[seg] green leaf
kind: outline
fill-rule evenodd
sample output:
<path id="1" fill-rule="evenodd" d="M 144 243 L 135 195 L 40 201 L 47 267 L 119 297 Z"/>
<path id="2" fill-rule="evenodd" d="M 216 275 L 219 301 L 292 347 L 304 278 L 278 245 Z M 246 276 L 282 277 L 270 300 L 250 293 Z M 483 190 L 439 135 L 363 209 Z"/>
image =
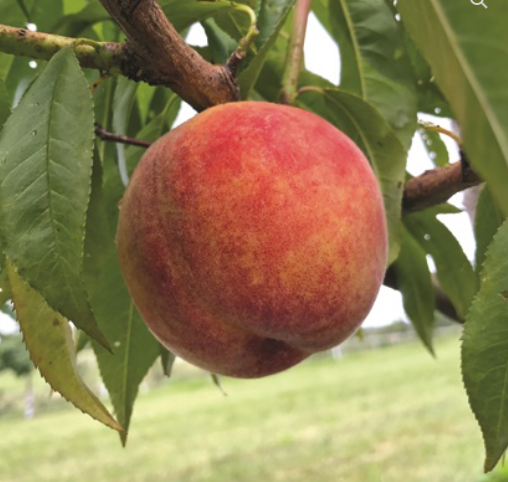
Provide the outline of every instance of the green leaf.
<path id="1" fill-rule="evenodd" d="M 84 273 L 87 286 L 93 287 L 94 283 L 102 268 L 103 258 L 110 248 L 114 248 L 113 232 L 110 227 L 104 206 L 104 200 L 102 182 L 102 166 L 98 150 L 94 148 L 92 182 L 90 200 L 87 213 L 85 242 L 84 247 Z"/>
<path id="2" fill-rule="evenodd" d="M 107 342 L 98 328 L 88 302 L 83 279 L 83 250 L 86 214 L 89 198 L 92 167 L 93 129 L 93 107 L 86 80 L 71 49 L 64 49 L 55 55 L 25 95 L 5 124 L 0 134 L 0 212 L 2 221 L 0 227 L 5 253 L 11 260 L 24 280 L 44 297 L 51 307 L 106 346 Z"/>
<path id="3" fill-rule="evenodd" d="M 504 217 L 495 202 L 487 185 L 484 185 L 478 199 L 475 213 L 474 228 L 476 245 L 475 260 L 477 271 L 479 271 L 484 261 L 486 252 L 495 234 L 504 221 Z"/>
<path id="4" fill-rule="evenodd" d="M 26 20 L 26 16 L 23 11 L 20 7 L 18 3 L 12 0 L 0 0 L 0 18 L 3 24 L 18 27 L 25 27 Z"/>
<path id="5" fill-rule="evenodd" d="M 340 46 L 342 69 L 341 88 L 357 95 L 368 101 L 385 117 L 401 141 L 406 150 L 410 147 L 412 138 L 416 128 L 417 99 L 415 83 L 412 74 L 411 65 L 407 57 L 398 24 L 392 12 L 384 0 L 330 0 L 329 9 L 330 33 Z"/>
<path id="6" fill-rule="evenodd" d="M 495 236 L 487 252 L 481 275 L 481 288 L 468 314 L 463 335 L 462 352 L 462 367 L 463 377 L 470 404 L 482 430 L 486 450 L 485 471 L 492 470 L 508 447 L 508 304 L 507 300 L 508 286 L 508 221 L 504 223 Z"/>
<path id="7" fill-rule="evenodd" d="M 0 80 L 5 82 L 7 78 L 9 72 L 14 59 L 14 56 L 0 52 Z"/>
<path id="8" fill-rule="evenodd" d="M 51 32 L 56 20 L 60 18 L 63 14 L 63 4 L 62 0 L 51 0 L 50 6 L 45 2 L 38 0 L 28 0 L 27 4 L 29 7 L 30 22 L 34 23 L 39 31 L 44 32 Z"/>
<path id="9" fill-rule="evenodd" d="M 260 33 L 255 42 L 257 52 L 255 56 L 244 60 L 247 65 L 239 76 L 238 81 L 240 88 L 242 98 L 246 99 L 257 80 L 260 74 L 269 52 L 273 46 L 296 0 L 262 0 L 260 14 L 258 20 L 258 26 Z"/>
<path id="10" fill-rule="evenodd" d="M 447 227 L 438 220 L 432 212 L 426 211 L 405 216 L 404 221 L 406 227 L 423 248 L 433 259 L 436 266 L 436 272 L 439 283 L 444 292 L 448 295 L 460 318 L 464 319 L 478 288 L 476 275 L 460 244 Z"/>
<path id="11" fill-rule="evenodd" d="M 7 119 L 11 113 L 10 106 L 9 96 L 4 82 L 0 78 L 0 130 Z"/>
<path id="12" fill-rule="evenodd" d="M 96 396 L 89 389 L 84 383 L 77 372 L 71 331 L 66 319 L 51 309 L 40 295 L 26 284 L 17 273 L 12 263 L 8 261 L 7 267 L 17 319 L 32 360 L 50 386 L 78 408 L 100 422 L 111 428 L 122 432 L 122 427 L 116 422 Z"/>
<path id="13" fill-rule="evenodd" d="M 161 364 L 164 375 L 171 378 L 172 369 L 176 358 L 176 356 L 162 345 L 159 345 L 160 351 Z"/>
<path id="14" fill-rule="evenodd" d="M 434 322 L 434 314 L 435 298 L 433 285 L 426 258 L 426 253 L 419 244 L 407 230 L 403 229 L 401 249 L 399 256 L 394 265 L 399 290 L 403 296 L 403 303 L 404 309 L 411 321 L 417 333 L 421 340 L 431 353 L 434 354 L 432 343 L 432 333 Z"/>
<path id="15" fill-rule="evenodd" d="M 121 442 L 125 445 L 134 403 L 138 392 L 138 388 L 148 371 L 160 354 L 159 344 L 149 331 L 137 311 L 124 283 L 118 262 L 116 250 L 112 249 L 104 261 L 101 275 L 97 278 L 92 295 L 92 303 L 101 328 L 112 343 L 114 355 L 108 352 L 96 343 L 93 344 L 102 377 L 113 404 L 118 421 L 126 429 L 121 435 Z"/>
<path id="16" fill-rule="evenodd" d="M 376 109 L 360 98 L 355 95 L 343 92 L 337 89 L 320 89 L 320 92 L 306 92 L 298 98 L 300 104 L 322 116 L 350 137 L 363 152 L 370 161 L 380 185 L 384 200 L 389 234 L 389 264 L 397 258 L 400 244 L 400 223 L 402 194 L 405 177 L 406 152 L 397 137 L 388 124 Z"/>
<path id="17" fill-rule="evenodd" d="M 419 132 L 426 150 L 435 166 L 443 166 L 449 163 L 449 157 L 447 148 L 439 133 L 422 128 L 419 131 Z"/>
<path id="18" fill-rule="evenodd" d="M 422 51 L 432 70 L 437 82 L 450 104 L 455 117 L 460 124 L 465 150 L 474 168 L 488 183 L 503 212 L 508 215 L 508 190 L 506 186 L 508 175 L 508 99 L 506 86 L 508 82 L 508 30 L 505 25 L 508 14 L 508 2 L 498 2 L 488 8 L 476 7 L 469 2 L 458 2 L 454 0 L 432 0 L 421 2 L 410 0 L 400 0 L 398 4 L 405 26 Z"/>
<path id="19" fill-rule="evenodd" d="M 54 31 L 62 35 L 70 37 L 81 37 L 85 31 L 97 23 L 105 21 L 111 21 L 111 18 L 100 2 L 95 0 L 90 3 L 78 12 L 63 16 L 60 19 L 54 27 Z"/>
<path id="20" fill-rule="evenodd" d="M 234 39 L 217 26 L 216 22 L 212 19 L 207 19 L 208 20 L 201 22 L 206 34 L 210 51 L 210 61 L 214 64 L 225 64 L 238 45 Z"/>
<path id="21" fill-rule="evenodd" d="M 191 26 L 193 24 L 221 14 L 226 14 L 231 17 L 231 22 L 237 27 L 233 27 L 233 33 L 242 37 L 249 27 L 249 19 L 246 13 L 238 9 L 238 6 L 241 2 L 236 3 L 228 0 L 201 0 L 161 0 L 159 4 L 176 30 L 180 32 Z"/>

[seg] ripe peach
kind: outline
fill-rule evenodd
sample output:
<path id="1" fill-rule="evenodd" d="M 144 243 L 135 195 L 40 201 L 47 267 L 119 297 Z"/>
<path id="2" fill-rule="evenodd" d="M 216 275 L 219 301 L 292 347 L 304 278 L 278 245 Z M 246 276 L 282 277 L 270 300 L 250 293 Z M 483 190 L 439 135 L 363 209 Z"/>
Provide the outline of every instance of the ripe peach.
<path id="1" fill-rule="evenodd" d="M 260 102 L 240 102 L 212 107 L 161 138 L 147 151 L 134 173 L 121 204 L 117 238 L 119 259 L 127 286 L 139 311 L 153 334 L 175 354 L 213 373 L 245 378 L 265 376 L 286 369 L 316 352 L 336 346 L 356 330 L 370 310 L 382 281 L 387 260 L 387 237 L 383 202 L 377 182 L 366 158 L 348 137 L 318 116 L 296 108 Z"/>

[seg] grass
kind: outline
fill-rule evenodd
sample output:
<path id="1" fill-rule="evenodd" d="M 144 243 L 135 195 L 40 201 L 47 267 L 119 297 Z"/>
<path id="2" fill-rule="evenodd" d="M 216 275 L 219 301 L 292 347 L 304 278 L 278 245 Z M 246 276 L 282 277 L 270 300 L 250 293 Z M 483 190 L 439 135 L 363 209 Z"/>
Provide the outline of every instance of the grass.
<path id="1" fill-rule="evenodd" d="M 458 340 L 448 338 L 437 343 L 437 361 L 433 359 L 416 343 L 349 355 L 338 361 L 327 359 L 314 360 L 279 375 L 255 381 L 223 379 L 223 386 L 228 395 L 224 396 L 205 378 L 178 379 L 140 396 L 136 406 L 127 448 L 122 449 L 115 434 L 74 410 L 63 410 L 41 414 L 32 421 L 0 417 L 0 481 L 5 482 L 106 482 L 174 481 L 179 482 L 403 482 L 475 482 L 483 480 L 481 473 L 483 450 L 480 432 L 467 404 L 460 377 Z"/>

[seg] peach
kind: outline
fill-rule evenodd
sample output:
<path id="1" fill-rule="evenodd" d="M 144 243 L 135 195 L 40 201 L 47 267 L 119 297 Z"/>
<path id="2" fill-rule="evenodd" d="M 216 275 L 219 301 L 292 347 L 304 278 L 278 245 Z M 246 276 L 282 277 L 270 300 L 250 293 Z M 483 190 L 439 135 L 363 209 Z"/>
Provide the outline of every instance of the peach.
<path id="1" fill-rule="evenodd" d="M 387 236 L 383 202 L 376 178 L 362 152 L 347 136 L 318 116 L 296 108 L 261 102 L 238 102 L 213 107 L 166 134 L 149 148 L 134 172 L 121 204 L 117 238 L 118 255 L 126 284 L 141 315 L 156 338 L 178 356 L 213 373 L 246 378 L 266 376 L 291 367 L 312 354 L 338 345 L 356 330 L 369 312 L 382 282 L 387 260 Z"/>

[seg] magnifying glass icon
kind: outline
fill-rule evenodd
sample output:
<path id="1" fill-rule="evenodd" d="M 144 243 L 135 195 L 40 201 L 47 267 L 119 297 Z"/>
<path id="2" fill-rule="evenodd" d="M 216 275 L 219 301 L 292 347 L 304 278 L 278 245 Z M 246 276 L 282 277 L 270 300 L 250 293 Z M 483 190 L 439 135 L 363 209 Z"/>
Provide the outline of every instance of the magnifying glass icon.
<path id="1" fill-rule="evenodd" d="M 481 5 L 485 8 L 489 8 L 488 7 L 484 2 L 484 0 L 474 1 L 475 0 L 470 0 L 473 5 Z"/>

